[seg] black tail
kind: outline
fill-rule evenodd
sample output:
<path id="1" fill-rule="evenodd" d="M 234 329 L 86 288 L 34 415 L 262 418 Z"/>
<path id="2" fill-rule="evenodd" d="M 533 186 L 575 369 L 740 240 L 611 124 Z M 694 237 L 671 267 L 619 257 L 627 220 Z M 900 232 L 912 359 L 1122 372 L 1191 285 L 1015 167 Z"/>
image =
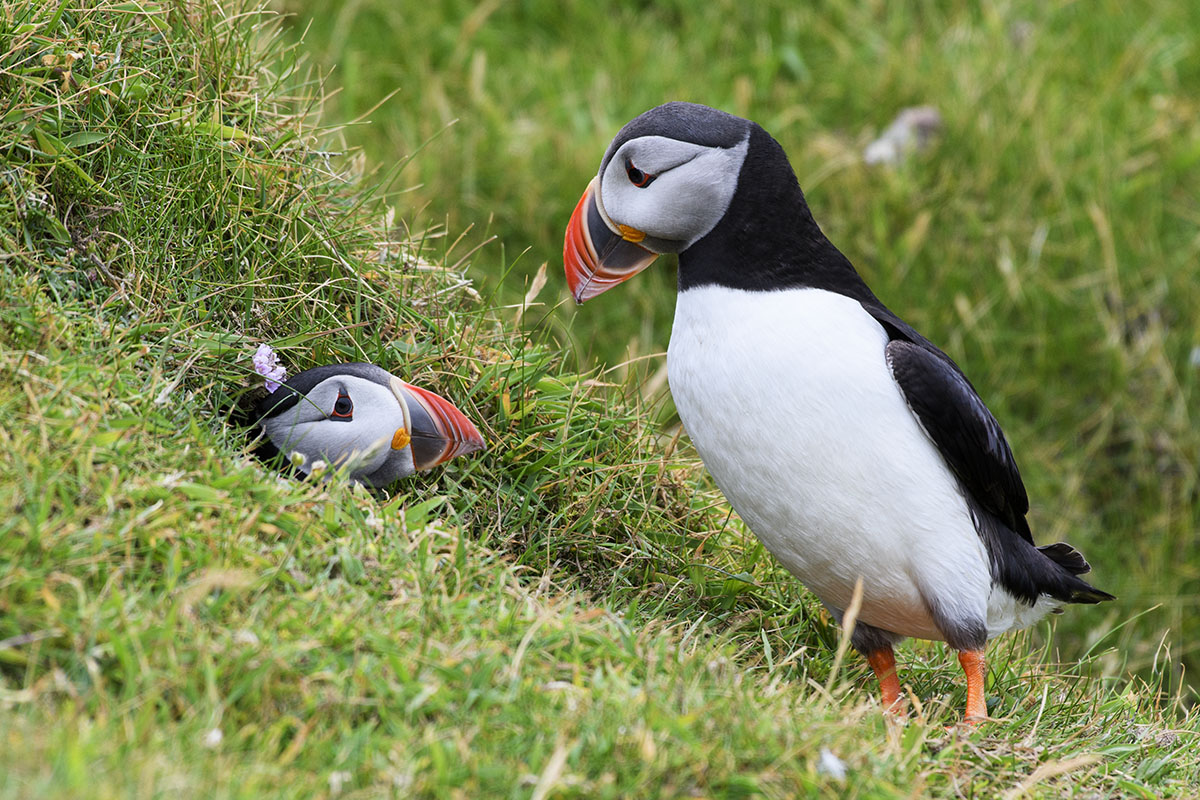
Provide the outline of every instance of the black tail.
<path id="1" fill-rule="evenodd" d="M 1038 547 L 1038 550 L 1062 567 L 1075 575 L 1087 574 L 1091 568 L 1080 552 L 1065 542 L 1052 544 Z"/>
<path id="2" fill-rule="evenodd" d="M 1037 548 L 1042 554 L 1074 576 L 1085 574 L 1090 571 L 1090 566 L 1081 553 L 1064 541 Z M 1113 595 L 1094 588 L 1085 581 L 1076 579 L 1069 584 L 1069 601 L 1079 603 L 1096 603 L 1116 599 Z"/>
<path id="3" fill-rule="evenodd" d="M 1095 588 L 1078 576 L 1091 570 L 1088 563 L 1078 551 L 1066 543 L 1057 543 L 1037 548 L 1027 536 L 1022 536 L 991 513 L 972 502 L 972 510 L 977 529 L 988 551 L 992 579 L 1015 597 L 1031 605 L 1041 596 L 1047 595 L 1063 602 L 1092 604 L 1114 599 L 1114 596 Z"/>

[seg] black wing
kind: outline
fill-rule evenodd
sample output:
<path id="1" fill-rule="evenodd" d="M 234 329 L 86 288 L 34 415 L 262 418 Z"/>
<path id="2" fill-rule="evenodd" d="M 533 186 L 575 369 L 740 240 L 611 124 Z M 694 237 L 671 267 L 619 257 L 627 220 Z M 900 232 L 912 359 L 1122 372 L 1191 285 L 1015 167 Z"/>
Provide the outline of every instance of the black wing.
<path id="1" fill-rule="evenodd" d="M 1095 588 L 1077 576 L 1090 570 L 1082 554 L 1063 542 L 1036 548 L 1026 517 L 1029 501 L 1010 447 L 997 421 L 953 360 L 883 305 L 864 286 L 860 303 L 886 331 L 890 340 L 885 349 L 888 366 L 909 407 L 967 493 L 978 530 L 988 550 L 993 575 L 1010 593 L 1032 605 L 1044 593 L 1066 602 L 1097 603 L 1114 597 Z M 1011 532 L 1021 538 L 1011 540 Z"/>
<path id="2" fill-rule="evenodd" d="M 910 408 L 965 489 L 977 503 L 1031 543 L 1033 539 L 1025 516 L 1029 509 L 1028 497 L 1012 453 L 1000 426 L 967 379 L 949 357 L 923 340 L 916 342 L 894 337 L 885 348 L 888 365 Z"/>

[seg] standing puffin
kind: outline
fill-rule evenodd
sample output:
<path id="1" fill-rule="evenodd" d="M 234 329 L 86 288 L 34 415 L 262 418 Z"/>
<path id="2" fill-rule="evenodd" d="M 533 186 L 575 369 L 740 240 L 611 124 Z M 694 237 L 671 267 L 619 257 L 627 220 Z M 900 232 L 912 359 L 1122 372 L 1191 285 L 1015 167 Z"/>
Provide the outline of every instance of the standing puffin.
<path id="1" fill-rule="evenodd" d="M 573 296 L 579 304 L 636 275 L 662 253 L 678 253 L 678 297 L 668 353 L 669 385 L 682 422 L 721 491 L 769 551 L 841 620 L 861 580 L 862 598 L 850 642 L 866 657 L 879 681 L 884 709 L 897 709 L 901 697 L 892 646 L 905 636 L 944 641 L 956 650 L 967 679 L 966 721 L 986 719 L 984 649 L 989 638 L 1030 625 L 1065 603 L 1095 603 L 1113 598 L 1077 577 L 1090 569 L 1080 553 L 1065 543 L 1036 547 L 1026 519 L 1029 503 L 1016 463 L 999 425 L 954 361 L 884 305 L 815 223 L 783 148 L 756 123 L 701 105 L 673 101 L 641 114 L 619 130 L 569 221 L 564 242 L 565 270 Z"/>
<path id="2" fill-rule="evenodd" d="M 350 480 L 381 488 L 415 472 L 431 468 L 457 456 L 483 449 L 486 443 L 474 425 L 458 408 L 438 395 L 405 382 L 375 364 L 351 363 L 314 367 L 291 378 L 257 404 L 255 417 L 266 438 L 260 455 L 267 459 L 282 452 L 303 475 L 308 475 L 318 461 L 333 467 L 346 466 Z"/>

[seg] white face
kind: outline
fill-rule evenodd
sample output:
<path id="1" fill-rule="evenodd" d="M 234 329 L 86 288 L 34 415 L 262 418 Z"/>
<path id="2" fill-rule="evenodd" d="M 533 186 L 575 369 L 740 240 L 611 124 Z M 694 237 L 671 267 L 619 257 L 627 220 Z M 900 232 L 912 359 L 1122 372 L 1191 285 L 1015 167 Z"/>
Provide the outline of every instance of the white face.
<path id="1" fill-rule="evenodd" d="M 392 455 L 403 456 L 408 462 L 404 474 L 413 472 L 411 446 L 405 446 L 402 452 L 392 450 L 393 439 L 398 429 L 409 430 L 408 407 L 389 387 L 350 375 L 339 375 L 327 379 L 316 386 L 292 407 L 262 422 L 267 435 L 286 457 L 298 452 L 305 458 L 298 468 L 308 474 L 314 461 L 325 461 L 331 468 L 348 464 L 351 477 L 371 475 Z"/>
<path id="2" fill-rule="evenodd" d="M 743 141 L 733 148 L 708 147 L 659 136 L 645 136 L 628 141 L 617 150 L 599 177 L 599 189 L 596 200 L 601 212 L 616 226 L 624 225 L 645 233 L 649 239 L 642 245 L 657 252 L 663 244 L 652 240 L 668 240 L 671 252 L 681 252 L 709 233 L 724 215 L 735 192 L 749 142 L 749 133 Z M 634 182 L 640 177 L 650 178 L 642 187 Z"/>

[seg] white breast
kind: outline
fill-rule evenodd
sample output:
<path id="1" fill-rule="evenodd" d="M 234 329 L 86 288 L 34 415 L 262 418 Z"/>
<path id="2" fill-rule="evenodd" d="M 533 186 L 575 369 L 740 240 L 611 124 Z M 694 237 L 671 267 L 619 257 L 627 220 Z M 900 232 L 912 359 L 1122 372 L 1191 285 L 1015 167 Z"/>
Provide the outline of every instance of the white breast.
<path id="1" fill-rule="evenodd" d="M 987 620 L 993 600 L 999 616 L 1013 617 L 1003 591 L 992 592 L 986 552 L 954 477 L 909 410 L 885 363 L 886 332 L 855 300 L 813 288 L 754 293 L 706 285 L 680 293 L 668 356 L 670 387 L 682 421 L 718 486 L 769 551 L 828 605 L 844 610 L 860 577 L 865 588 L 860 620 L 901 635 L 943 639 L 930 616 L 925 598 L 933 597 L 955 617 Z M 1007 624 L 988 619 L 993 635 Z"/>

